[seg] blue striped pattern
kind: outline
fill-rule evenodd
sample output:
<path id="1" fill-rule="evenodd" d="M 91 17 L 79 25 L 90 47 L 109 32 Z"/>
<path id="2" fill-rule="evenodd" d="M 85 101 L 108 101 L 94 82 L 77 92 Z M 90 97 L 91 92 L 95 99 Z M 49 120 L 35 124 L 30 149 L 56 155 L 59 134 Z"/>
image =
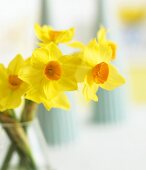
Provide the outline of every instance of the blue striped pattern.
<path id="1" fill-rule="evenodd" d="M 60 109 L 52 109 L 49 111 L 46 110 L 43 105 L 40 105 L 38 108 L 38 117 L 43 131 L 48 144 L 53 145 L 61 145 L 69 143 L 75 139 L 77 132 L 76 128 L 75 111 L 76 113 L 75 107 L 73 107 L 68 111 L 67 111 Z"/>
<path id="2" fill-rule="evenodd" d="M 107 91 L 100 89 L 99 88 L 98 95 L 99 99 L 98 103 L 94 102 L 91 107 L 92 107 L 93 118 L 92 116 L 92 118 L 94 122 L 99 123 L 115 123 L 123 121 L 126 117 L 125 105 L 124 102 L 123 93 L 122 89 L 117 89 L 113 91 Z"/>

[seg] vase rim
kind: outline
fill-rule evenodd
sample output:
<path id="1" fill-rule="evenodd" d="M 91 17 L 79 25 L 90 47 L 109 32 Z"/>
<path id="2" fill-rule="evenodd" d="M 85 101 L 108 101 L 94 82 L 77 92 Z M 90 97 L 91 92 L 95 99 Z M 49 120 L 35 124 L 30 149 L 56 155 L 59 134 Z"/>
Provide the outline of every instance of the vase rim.
<path id="1" fill-rule="evenodd" d="M 8 127 L 15 127 L 13 126 L 18 127 L 16 126 L 26 127 L 30 125 L 31 123 L 32 125 L 32 121 L 33 123 L 36 119 L 35 117 L 35 119 L 28 121 L 21 122 L 9 123 L 4 123 L 0 122 L 0 127 L 5 127 L 3 128 Z"/>

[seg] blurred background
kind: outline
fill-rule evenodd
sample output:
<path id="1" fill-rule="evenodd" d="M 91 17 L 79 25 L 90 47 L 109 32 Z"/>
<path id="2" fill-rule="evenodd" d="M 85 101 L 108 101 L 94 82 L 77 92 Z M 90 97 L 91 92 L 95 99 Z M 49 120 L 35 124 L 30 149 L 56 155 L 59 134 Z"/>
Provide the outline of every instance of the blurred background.
<path id="1" fill-rule="evenodd" d="M 108 38 L 116 42 L 118 46 L 118 52 L 117 61 L 113 64 L 117 65 L 121 73 L 126 79 L 126 84 L 112 92 L 105 92 L 99 89 L 99 102 L 95 103 L 91 102 L 86 104 L 79 93 L 68 93 L 72 107 L 70 111 L 66 111 L 55 109 L 48 112 L 40 105 L 38 111 L 38 117 L 43 133 L 48 144 L 48 156 L 51 166 L 56 170 L 140 170 L 146 170 L 146 0 L 81 0 L 0 0 L 0 62 L 7 65 L 12 58 L 19 52 L 26 58 L 31 55 L 32 51 L 37 44 L 37 41 L 34 34 L 34 25 L 36 22 L 42 24 L 49 24 L 56 29 L 67 29 L 70 27 L 75 27 L 76 33 L 74 40 L 80 40 L 86 43 L 93 38 L 101 25 L 105 26 L 108 31 Z M 64 53 L 68 52 L 66 48 L 63 48 Z"/>

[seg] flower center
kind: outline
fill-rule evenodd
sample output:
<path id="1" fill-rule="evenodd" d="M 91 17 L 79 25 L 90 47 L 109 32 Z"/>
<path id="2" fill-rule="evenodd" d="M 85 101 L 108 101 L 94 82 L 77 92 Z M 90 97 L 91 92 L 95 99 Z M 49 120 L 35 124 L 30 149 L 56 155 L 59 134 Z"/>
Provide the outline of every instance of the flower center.
<path id="1" fill-rule="evenodd" d="M 46 66 L 44 72 L 45 76 L 50 80 L 59 80 L 61 77 L 62 72 L 60 64 L 56 61 L 50 61 Z"/>
<path id="2" fill-rule="evenodd" d="M 92 74 L 94 82 L 98 84 L 102 84 L 107 80 L 109 73 L 109 69 L 108 64 L 107 64 L 103 62 L 101 63 L 96 65 L 92 70 Z"/>
<path id="3" fill-rule="evenodd" d="M 16 89 L 17 88 L 21 85 L 22 81 L 23 80 L 19 79 L 17 75 L 9 75 L 8 79 L 9 83 L 13 89 Z"/>

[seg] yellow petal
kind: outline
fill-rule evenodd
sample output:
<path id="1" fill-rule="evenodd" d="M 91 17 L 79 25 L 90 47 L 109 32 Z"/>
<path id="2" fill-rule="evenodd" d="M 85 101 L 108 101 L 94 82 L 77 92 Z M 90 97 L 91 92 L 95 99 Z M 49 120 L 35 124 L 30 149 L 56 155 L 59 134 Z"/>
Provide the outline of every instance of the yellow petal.
<path id="1" fill-rule="evenodd" d="M 75 79 L 76 77 L 77 82 L 83 82 L 85 78 L 85 77 L 91 69 L 91 68 L 86 62 L 84 56 L 82 52 L 80 52 L 78 53 L 73 55 L 75 61 L 76 58 L 77 62 L 75 62 L 76 66 L 77 66 L 75 70 L 76 70 L 75 75 Z"/>
<path id="2" fill-rule="evenodd" d="M 101 27 L 97 33 L 97 39 L 99 43 L 102 43 L 106 41 L 106 32 L 107 32 L 105 28 L 103 27 Z"/>
<path id="3" fill-rule="evenodd" d="M 34 26 L 35 30 L 35 33 L 38 39 L 44 42 L 50 41 L 49 40 L 49 31 L 53 29 L 52 28 L 48 26 L 45 25 L 41 27 L 39 24 L 35 24 L 35 28 Z"/>
<path id="4" fill-rule="evenodd" d="M 87 65 L 83 62 L 83 54 L 79 52 L 80 53 L 75 53 L 69 56 L 70 55 L 66 56 L 62 56 L 60 59 L 61 64 L 62 62 L 63 71 L 63 75 L 64 73 L 66 77 L 71 76 L 72 76 L 77 80 L 75 81 L 80 82 L 84 81 L 85 76 L 87 73 L 89 69 Z"/>
<path id="5" fill-rule="evenodd" d="M 35 87 L 40 87 L 44 77 L 43 76 L 43 70 L 40 70 L 32 67 L 28 65 L 28 66 L 23 67 L 20 71 L 19 74 L 19 78 L 23 80 L 25 82 L 32 85 L 35 85 Z"/>
<path id="6" fill-rule="evenodd" d="M 0 112 L 1 112 L 5 111 L 5 109 L 0 103 Z"/>
<path id="7" fill-rule="evenodd" d="M 116 57 L 116 51 L 117 47 L 115 43 L 111 41 L 107 40 L 106 35 L 107 32 L 105 28 L 103 27 L 101 27 L 97 34 L 97 38 L 98 42 L 99 45 L 101 50 L 100 55 L 105 57 L 107 58 L 107 62 L 108 62 L 115 59 Z"/>
<path id="8" fill-rule="evenodd" d="M 62 69 L 62 74 L 61 78 L 58 82 L 60 87 L 58 88 L 66 91 L 70 90 L 68 91 L 72 90 L 76 90 L 77 88 L 77 79 L 76 74 L 77 76 L 78 67 L 82 61 L 81 60 L 78 56 L 79 55 L 74 54 L 73 55 L 67 56 L 62 56 L 60 59 L 60 61 Z M 80 76 L 82 75 L 78 75 L 78 77 Z M 81 71 L 80 73 L 82 74 Z"/>
<path id="9" fill-rule="evenodd" d="M 97 49 L 98 51 L 98 44 L 95 38 L 90 41 L 89 42 L 87 46 L 89 46 L 87 47 L 95 50 Z"/>
<path id="10" fill-rule="evenodd" d="M 99 48 L 96 41 L 95 40 L 94 38 L 93 40 L 89 42 L 89 43 L 84 49 L 84 59 L 91 67 L 97 64 L 99 60 L 101 57 L 100 55 L 99 57 Z"/>
<path id="11" fill-rule="evenodd" d="M 23 92 L 19 90 L 15 91 L 10 91 L 10 89 L 4 98 L 3 98 L 1 102 L 3 106 L 6 110 L 8 109 L 12 109 L 18 107 L 21 103 L 21 98 L 24 93 L 21 93 Z"/>
<path id="12" fill-rule="evenodd" d="M 18 75 L 20 69 L 23 65 L 24 64 L 24 60 L 20 54 L 19 54 L 9 63 L 8 68 L 8 73 L 12 75 Z"/>
<path id="13" fill-rule="evenodd" d="M 66 44 L 69 46 L 73 48 L 77 48 L 82 49 L 85 47 L 83 43 L 76 41 L 75 41 L 71 43 Z"/>
<path id="14" fill-rule="evenodd" d="M 82 63 L 83 58 L 83 54 L 80 52 L 76 52 L 78 53 L 74 53 L 69 55 L 66 55 L 62 56 L 59 60 L 61 64 L 62 62 L 63 67 L 71 68 L 69 69 L 73 71 L 74 72 L 75 72 L 75 68 Z"/>
<path id="15" fill-rule="evenodd" d="M 43 99 L 42 96 L 45 94 L 41 94 L 44 92 L 37 90 L 39 89 L 34 89 L 33 86 L 29 86 L 29 88 L 25 95 L 25 98 L 29 100 L 33 101 L 39 104 L 40 104 Z"/>
<path id="16" fill-rule="evenodd" d="M 47 80 L 44 80 L 42 85 L 42 89 L 44 92 L 45 96 L 43 96 L 50 100 L 52 97 L 53 99 L 55 95 L 56 96 L 60 91 L 59 90 L 58 83 L 55 81 L 50 81 L 46 79 Z"/>
<path id="17" fill-rule="evenodd" d="M 35 24 L 34 29 L 35 27 L 35 33 L 37 37 L 41 40 L 42 40 L 42 33 L 41 28 L 39 24 Z"/>
<path id="18" fill-rule="evenodd" d="M 14 109 L 14 108 L 18 107 L 21 103 L 22 98 L 25 93 L 27 90 L 27 84 L 22 81 L 19 82 L 16 86 L 12 84 L 12 78 L 10 82 L 9 75 L 16 77 L 15 76 L 17 77 L 20 69 L 23 67 L 25 62 L 24 62 L 23 58 L 19 55 L 17 55 L 10 63 L 8 67 L 8 69 L 5 69 L 3 65 L 0 65 L 0 78 L 1 76 L 0 83 L 0 110 Z"/>
<path id="19" fill-rule="evenodd" d="M 1 101 L 0 99 L 0 104 L 3 110 L 13 109 L 18 107 L 21 104 L 22 98 L 25 93 L 27 89 L 27 86 L 24 82 L 21 86 L 20 84 L 20 88 L 15 89 L 11 89 L 8 83 L 7 82 L 3 84 L 3 88 L 1 85 L 0 88 L 2 91 L 1 93 L 0 91 L 0 95 Z"/>
<path id="20" fill-rule="evenodd" d="M 74 28 L 71 28 L 67 30 L 62 30 L 60 31 L 54 30 L 49 26 L 45 26 L 47 25 L 42 26 L 42 27 L 37 24 L 35 26 L 35 31 L 36 35 L 38 38 L 39 39 L 42 41 L 44 42 L 42 43 L 46 43 L 50 44 L 48 43 L 53 42 L 57 44 L 60 43 L 64 43 L 69 41 L 73 38 L 74 34 Z"/>
<path id="21" fill-rule="evenodd" d="M 74 36 L 74 32 L 75 32 L 74 28 L 70 28 L 70 29 L 62 31 L 60 31 L 60 34 L 57 38 L 55 42 L 58 43 L 64 43 L 69 41 L 72 40 L 73 36 Z"/>
<path id="22" fill-rule="evenodd" d="M 115 67 L 111 65 L 109 65 L 109 75 L 107 80 L 104 84 L 100 84 L 100 88 L 101 87 L 104 89 L 108 90 L 112 90 L 120 86 L 125 83 L 125 79 L 120 75 Z"/>
<path id="23" fill-rule="evenodd" d="M 3 64 L 0 64 L 0 84 L 7 80 L 8 76 L 7 71 Z"/>
<path id="24" fill-rule="evenodd" d="M 112 58 L 112 50 L 110 46 L 109 47 L 108 43 L 104 44 L 99 44 L 99 55 L 100 57 L 99 58 L 100 62 L 110 62 Z"/>
<path id="25" fill-rule="evenodd" d="M 112 53 L 110 46 L 109 48 L 108 44 L 104 44 L 104 45 L 97 44 L 96 39 L 94 39 L 90 41 L 88 45 L 84 48 L 84 57 L 86 62 L 92 67 L 93 67 L 97 64 L 103 62 L 109 62 L 111 59 L 111 51 Z"/>
<path id="26" fill-rule="evenodd" d="M 111 56 L 111 60 L 112 60 L 116 59 L 117 47 L 117 46 L 114 42 L 110 41 L 108 41 L 108 44 L 111 49 L 112 52 Z"/>
<path id="27" fill-rule="evenodd" d="M 46 65 L 48 63 L 49 59 L 49 53 L 47 49 L 43 48 L 37 48 L 39 49 L 35 49 L 32 55 L 31 60 L 31 65 L 36 68 L 43 68 L 45 64 Z"/>
<path id="28" fill-rule="evenodd" d="M 57 60 L 62 56 L 62 52 L 60 50 L 57 46 L 56 44 L 52 43 L 51 43 L 47 46 L 45 47 L 48 49 L 49 53 L 49 60 Z"/>
<path id="29" fill-rule="evenodd" d="M 71 75 L 67 77 L 63 76 L 59 81 L 59 85 L 58 89 L 62 91 L 68 91 L 77 90 L 78 88 L 76 80 L 72 75 Z"/>
<path id="30" fill-rule="evenodd" d="M 96 94 L 98 90 L 99 87 L 96 83 L 88 84 L 87 79 L 87 77 L 86 77 L 83 90 L 83 94 L 84 96 L 87 101 L 93 100 L 94 101 L 98 101 L 98 98 Z"/>
<path id="31" fill-rule="evenodd" d="M 44 100 L 43 103 L 46 108 L 46 109 L 50 110 L 52 108 L 56 108 L 67 109 L 67 111 L 70 107 L 70 104 L 67 97 L 64 93 L 60 93 L 60 94 L 50 100 Z"/>

